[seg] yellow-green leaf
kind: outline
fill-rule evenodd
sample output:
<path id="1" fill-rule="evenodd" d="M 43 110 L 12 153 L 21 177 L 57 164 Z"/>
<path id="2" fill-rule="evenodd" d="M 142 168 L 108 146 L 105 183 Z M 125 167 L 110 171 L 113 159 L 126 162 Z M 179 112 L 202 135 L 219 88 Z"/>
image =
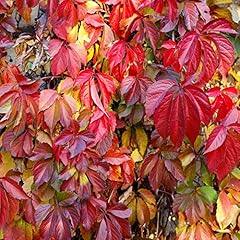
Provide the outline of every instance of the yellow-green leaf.
<path id="1" fill-rule="evenodd" d="M 139 127 L 135 128 L 136 130 L 136 142 L 138 146 L 139 151 L 141 154 L 143 156 L 146 150 L 148 142 L 148 137 L 144 129 Z"/>
<path id="2" fill-rule="evenodd" d="M 130 146 L 131 134 L 131 129 L 129 128 L 125 130 L 122 135 L 121 140 L 122 140 L 122 144 L 125 148 L 126 147 Z"/>
<path id="3" fill-rule="evenodd" d="M 131 158 L 132 158 L 134 162 L 140 162 L 144 159 L 143 158 L 139 152 L 138 149 L 135 149 L 131 154 Z"/>
<path id="4" fill-rule="evenodd" d="M 11 158 L 11 154 L 8 152 L 4 151 L 1 153 L 2 163 L 0 165 L 0 177 L 4 177 L 8 171 L 13 169 L 15 168 L 15 164 L 12 157 Z"/>

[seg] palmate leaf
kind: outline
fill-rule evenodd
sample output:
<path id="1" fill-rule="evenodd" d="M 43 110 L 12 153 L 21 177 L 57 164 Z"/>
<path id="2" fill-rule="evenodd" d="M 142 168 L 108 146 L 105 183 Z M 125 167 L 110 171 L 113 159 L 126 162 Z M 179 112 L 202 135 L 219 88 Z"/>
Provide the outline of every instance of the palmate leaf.
<path id="1" fill-rule="evenodd" d="M 80 72 L 80 73 L 76 79 L 74 85 L 75 87 L 80 89 L 80 98 L 82 102 L 87 108 L 91 109 L 94 103 L 102 112 L 106 113 L 105 110 L 108 106 L 110 102 L 110 100 L 112 96 L 115 91 L 115 85 L 113 79 L 110 75 L 104 73 L 98 72 L 100 73 L 95 73 L 92 69 L 88 69 Z M 99 91 L 101 94 L 101 96 L 99 96 Z"/>
<path id="2" fill-rule="evenodd" d="M 138 101 L 142 103 L 146 102 L 145 101 L 145 97 L 147 88 L 151 85 L 152 81 L 148 78 L 143 76 L 142 77 L 140 73 L 139 76 L 128 76 L 122 80 L 121 85 L 121 93 L 124 97 L 125 95 L 125 99 L 127 106 L 129 106 L 134 104 Z"/>
<path id="3" fill-rule="evenodd" d="M 116 79 L 120 81 L 123 79 L 124 75 L 129 67 L 130 67 L 129 72 L 131 73 L 130 74 L 134 75 L 142 71 L 143 66 L 142 65 L 144 60 L 145 54 L 141 45 L 139 43 L 137 46 L 133 47 L 127 42 L 122 40 L 115 42 L 112 47 L 108 49 L 107 56 L 108 60 L 109 58 L 109 67 L 111 72 L 115 75 Z"/>
<path id="4" fill-rule="evenodd" d="M 42 83 L 41 79 L 32 81 L 23 75 L 18 67 L 14 65 L 10 65 L 4 70 L 1 76 L 0 93 L 0 102 L 1 110 L 4 115 L 0 121 L 0 129 L 6 126 L 10 126 L 14 128 L 15 135 L 21 134 L 25 129 L 27 124 L 34 123 L 34 119 L 35 121 L 38 109 L 37 103 L 39 94 L 38 92 L 39 88 Z M 30 117 L 31 121 L 27 119 Z"/>
<path id="5" fill-rule="evenodd" d="M 52 133 L 53 130 L 59 120 L 64 127 L 68 127 L 70 124 L 72 117 L 72 116 L 77 110 L 77 103 L 75 99 L 71 96 L 64 94 L 65 95 L 58 94 L 57 90 L 48 89 L 41 91 L 41 92 L 39 100 L 39 112 L 43 112 L 44 116 L 44 120 Z"/>
<path id="6" fill-rule="evenodd" d="M 220 125 L 215 128 L 210 135 L 207 141 L 205 153 L 207 160 L 207 164 L 210 171 L 216 173 L 218 180 L 222 180 L 227 174 L 231 172 L 231 170 L 240 163 L 240 128 L 239 124 L 233 124 L 228 126 L 224 126 Z"/>
<path id="7" fill-rule="evenodd" d="M 121 204 L 117 204 L 111 205 L 106 211 L 104 217 L 101 221 L 96 238 L 96 240 L 106 240 L 110 239 L 115 240 L 126 238 L 130 238 L 131 234 L 130 225 L 126 219 L 128 217 L 131 215 L 131 210 L 126 207 L 125 205 Z"/>
<path id="8" fill-rule="evenodd" d="M 208 96 L 214 98 L 214 100 L 211 107 L 212 108 L 212 112 L 215 113 L 217 110 L 217 116 L 214 121 L 214 122 L 218 122 L 223 120 L 229 113 L 233 108 L 234 107 L 234 103 L 233 98 L 237 96 L 237 89 L 234 87 L 230 87 L 222 89 L 222 91 L 219 87 L 216 87 L 209 89 L 207 93 Z"/>
<path id="9" fill-rule="evenodd" d="M 51 70 L 54 75 L 62 74 L 63 73 L 67 70 L 70 76 L 74 78 L 76 77 L 80 70 L 81 66 L 86 64 L 87 54 L 87 52 L 85 48 L 77 43 L 71 43 L 67 45 L 62 41 L 58 39 L 53 39 L 50 41 L 49 50 L 50 54 L 52 58 L 51 65 Z"/>
<path id="10" fill-rule="evenodd" d="M 189 1 L 184 3 L 184 8 L 183 12 L 184 18 L 184 22 L 187 29 L 188 30 L 194 30 L 196 26 L 200 16 L 207 22 L 209 22 L 211 18 L 210 11 L 210 10 L 207 4 L 203 1 L 201 2 Z"/>
<path id="11" fill-rule="evenodd" d="M 218 33 L 220 32 L 229 33 L 235 33 L 231 25 L 227 20 L 223 19 L 217 19 L 208 23 L 204 26 L 196 31 L 191 31 L 185 34 L 181 40 L 178 44 L 178 56 L 180 65 L 186 67 L 186 82 L 190 81 L 195 81 L 197 84 L 202 85 L 204 84 L 213 77 L 213 75 L 218 68 L 219 72 L 225 77 L 230 68 L 233 63 L 234 59 L 234 49 L 230 41 L 225 37 Z M 198 71 L 201 64 L 203 65 L 200 69 L 200 74 L 195 76 L 196 72 Z M 211 43 L 215 45 L 216 51 L 211 45 Z"/>
<path id="12" fill-rule="evenodd" d="M 95 143 L 97 143 L 104 138 L 110 133 L 115 131 L 116 125 L 116 117 L 114 113 L 109 111 L 106 111 L 107 115 L 99 109 L 97 108 L 95 108 L 95 110 L 92 115 L 89 126 L 89 130 L 95 135 Z"/>
<path id="13" fill-rule="evenodd" d="M 11 221 L 15 217 L 19 210 L 19 200 L 26 200 L 30 198 L 27 195 L 16 181 L 8 177 L 3 177 L 1 178 L 0 179 L 0 212 L 1 216 L 0 221 L 0 228 L 4 227 L 7 223 Z"/>
<path id="14" fill-rule="evenodd" d="M 53 238 L 61 240 L 71 240 L 71 229 L 75 229 L 79 223 L 80 215 L 79 207 L 75 201 L 77 197 L 74 193 L 61 192 L 57 194 L 59 199 L 58 204 L 54 205 L 49 204 L 39 205 L 35 212 L 35 217 L 36 223 L 39 227 L 39 235 L 45 240 Z"/>
<path id="15" fill-rule="evenodd" d="M 80 130 L 80 126 L 78 122 L 76 121 L 72 121 L 69 127 L 64 129 L 60 135 L 54 140 L 54 144 L 57 146 L 62 146 L 68 153 L 69 151 L 69 158 L 71 158 L 75 157 L 80 154 L 89 146 L 94 142 L 94 134 L 87 130 L 81 131 Z"/>
<path id="16" fill-rule="evenodd" d="M 165 79 L 167 80 L 160 80 L 154 83 L 148 88 L 147 92 L 145 108 L 146 108 L 146 114 L 149 116 L 153 115 L 154 123 L 156 128 L 161 136 L 165 141 L 169 136 L 171 141 L 175 146 L 176 148 L 181 146 L 181 145 L 185 135 L 190 141 L 193 144 L 199 132 L 200 127 L 200 123 L 208 124 L 212 116 L 209 101 L 207 97 L 203 91 L 195 86 L 192 85 L 184 86 L 179 85 L 176 81 Z"/>
<path id="17" fill-rule="evenodd" d="M 213 204 L 216 202 L 217 198 L 217 193 L 212 186 L 203 186 L 195 188 L 189 187 L 184 185 L 182 188 L 181 194 L 177 194 L 174 200 L 173 207 L 174 211 L 180 211 L 185 213 L 187 218 L 187 221 L 191 223 L 189 224 L 194 224 L 198 222 L 201 218 L 206 220 L 210 218 L 210 215 L 213 210 Z M 207 197 L 206 198 L 206 191 L 211 196 Z"/>
<path id="18" fill-rule="evenodd" d="M 176 186 L 177 180 L 183 181 L 184 179 L 183 171 L 179 162 L 175 160 L 166 160 L 162 158 L 159 154 L 160 153 L 154 153 L 156 154 L 151 154 L 146 157 L 141 167 L 140 177 L 144 177 L 148 174 L 148 179 L 151 186 L 154 191 L 158 190 L 162 184 L 167 190 L 173 190 Z"/>
<path id="19" fill-rule="evenodd" d="M 126 199 L 125 204 L 132 210 L 132 214 L 129 218 L 130 224 L 134 224 L 136 220 L 142 225 L 145 224 L 149 224 L 150 220 L 151 220 L 155 217 L 157 209 L 156 206 L 156 201 L 155 197 L 152 192 L 147 189 L 144 188 L 140 188 L 137 193 L 131 192 L 128 199 Z"/>

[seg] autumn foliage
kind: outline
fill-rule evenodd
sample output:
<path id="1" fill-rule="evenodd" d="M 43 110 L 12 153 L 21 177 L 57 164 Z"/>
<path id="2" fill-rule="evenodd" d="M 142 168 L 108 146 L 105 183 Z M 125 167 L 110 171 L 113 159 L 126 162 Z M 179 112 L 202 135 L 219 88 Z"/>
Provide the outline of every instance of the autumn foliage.
<path id="1" fill-rule="evenodd" d="M 98 0 L 0 0 L 0 197 L 0 239 L 11 240 L 62 240 L 75 239 L 120 240 L 125 239 L 236 240 L 240 238 L 240 122 L 239 98 L 240 88 L 240 24 L 239 5 L 231 0 Z"/>

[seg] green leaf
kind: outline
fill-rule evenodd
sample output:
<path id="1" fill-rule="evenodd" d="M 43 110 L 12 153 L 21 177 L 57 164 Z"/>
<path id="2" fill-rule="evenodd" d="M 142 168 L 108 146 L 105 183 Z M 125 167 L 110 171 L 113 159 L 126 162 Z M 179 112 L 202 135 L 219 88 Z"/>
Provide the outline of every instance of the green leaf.
<path id="1" fill-rule="evenodd" d="M 202 163 L 201 166 L 201 178 L 202 182 L 206 185 L 212 186 L 213 184 L 213 180 L 212 182 L 213 175 L 210 174 L 208 169 L 204 163 Z"/>
<path id="2" fill-rule="evenodd" d="M 239 180 L 240 180 L 240 169 L 236 167 L 236 169 L 235 167 L 231 174 L 236 178 Z"/>
<path id="3" fill-rule="evenodd" d="M 238 56 L 236 57 L 240 57 L 240 38 L 235 38 L 231 36 L 227 36 L 228 39 L 230 40 L 234 47 L 236 55 Z"/>
<path id="4" fill-rule="evenodd" d="M 209 186 L 204 186 L 200 187 L 200 192 L 201 194 L 208 203 L 215 203 L 217 201 L 218 195 L 216 191 L 215 191 L 213 187 Z"/>

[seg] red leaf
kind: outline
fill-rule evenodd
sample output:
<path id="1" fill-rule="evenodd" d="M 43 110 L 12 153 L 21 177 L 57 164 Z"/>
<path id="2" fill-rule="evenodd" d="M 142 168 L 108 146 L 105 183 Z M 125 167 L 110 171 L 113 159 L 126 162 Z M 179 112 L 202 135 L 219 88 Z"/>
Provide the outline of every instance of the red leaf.
<path id="1" fill-rule="evenodd" d="M 145 101 L 145 97 L 147 88 L 151 85 L 152 81 L 148 78 L 146 77 L 130 76 L 126 76 L 121 83 L 121 94 L 124 95 L 125 95 L 125 99 L 127 104 L 127 106 L 132 105 L 133 105 L 138 101 L 142 103 L 146 102 Z"/>
<path id="2" fill-rule="evenodd" d="M 0 48 L 9 48 L 13 46 L 14 44 L 14 43 L 9 37 L 0 35 Z"/>
<path id="3" fill-rule="evenodd" d="M 214 97 L 215 99 L 212 104 L 212 111 L 214 114 L 217 110 L 217 116 L 214 121 L 214 122 L 218 122 L 224 119 L 230 112 L 233 109 L 234 103 L 230 96 L 233 98 L 237 96 L 237 91 L 235 87 L 224 88 L 221 91 L 219 87 L 215 87 L 211 89 L 207 92 L 207 93 L 209 97 Z"/>
<path id="4" fill-rule="evenodd" d="M 206 153 L 207 163 L 209 170 L 216 173 L 218 179 L 221 180 L 229 173 L 230 173 L 233 168 L 239 164 L 240 160 L 240 125 L 230 125 L 228 128 L 220 126 L 216 127 L 210 135 L 207 141 Z"/>
<path id="5" fill-rule="evenodd" d="M 179 43 L 179 62 L 182 67 L 185 63 L 188 67 L 187 72 L 190 76 L 191 75 L 196 71 L 198 67 L 200 62 L 201 46 L 198 34 L 195 32 L 193 31 L 186 34 Z"/>
<path id="6" fill-rule="evenodd" d="M 50 41 L 49 50 L 50 54 L 52 58 L 51 65 L 51 70 L 54 75 L 57 75 L 63 73 L 67 68 L 68 63 L 69 59 L 68 51 L 67 50 L 65 46 L 60 46 L 62 47 L 58 50 L 60 40 L 56 40 L 55 41 L 54 39 Z M 58 44 L 55 48 L 55 45 L 56 41 L 58 41 Z M 56 53 L 55 55 L 55 51 L 57 51 Z"/>
<path id="7" fill-rule="evenodd" d="M 184 21 L 187 29 L 189 30 L 193 30 L 196 26 L 198 19 L 198 11 L 196 6 L 194 2 L 186 2 L 184 6 Z"/>
<path id="8" fill-rule="evenodd" d="M 95 136 L 95 142 L 98 142 L 105 137 L 111 132 L 114 132 L 116 127 L 116 118 L 113 112 L 107 112 L 107 114 L 108 116 L 101 111 L 102 110 L 96 109 L 93 114 L 90 122 L 89 129 Z"/>
<path id="9" fill-rule="evenodd" d="M 175 82 L 171 80 L 165 80 L 163 81 L 158 81 L 150 86 L 147 91 L 146 102 L 145 106 L 146 110 L 146 114 L 149 116 L 153 115 L 156 109 L 162 100 L 163 100 L 167 93 L 167 89 L 171 89 L 175 84 Z"/>
<path id="10" fill-rule="evenodd" d="M 15 199 L 22 200 L 26 200 L 30 198 L 27 195 L 23 190 L 18 184 L 16 181 L 8 177 L 4 177 L 0 179 L 0 181 L 2 184 L 5 190 Z"/>
<path id="11" fill-rule="evenodd" d="M 175 0 L 167 0 L 168 6 L 168 15 L 170 20 L 173 21 L 174 21 L 177 15 L 178 8 L 177 1 Z"/>
<path id="12" fill-rule="evenodd" d="M 39 102 L 39 111 L 44 111 L 52 106 L 53 104 L 56 100 L 58 96 L 58 95 L 57 91 L 50 89 L 44 89 L 46 90 L 42 90 L 40 95 Z"/>
<path id="13" fill-rule="evenodd" d="M 44 113 L 44 119 L 51 132 L 52 132 L 58 121 L 62 122 L 61 123 L 64 127 L 68 127 L 70 124 L 72 117 L 72 116 L 77 110 L 77 103 L 75 99 L 71 96 L 58 94 L 56 90 L 46 89 L 48 90 L 45 90 L 41 91 L 39 102 L 39 111 L 43 111 Z"/>
<path id="14" fill-rule="evenodd" d="M 104 162 L 105 161 L 113 165 L 119 165 L 131 159 L 130 157 L 126 155 L 123 151 L 119 150 L 113 150 L 115 149 L 111 150 L 111 149 L 105 154 L 104 158 Z"/>
<path id="15" fill-rule="evenodd" d="M 202 32 L 200 33 L 193 31 L 186 33 L 178 44 L 179 51 L 178 52 L 180 65 L 186 67 L 186 82 L 196 79 L 197 84 L 202 85 L 211 79 L 217 68 L 218 67 L 221 74 L 225 76 L 232 64 L 234 60 L 233 47 L 231 43 L 224 37 L 216 32 L 222 31 L 231 33 L 236 32 L 231 29 L 231 24 L 225 20 L 221 19 L 217 19 L 210 22 L 204 26 Z M 216 46 L 215 51 L 211 45 L 212 41 Z M 201 69 L 200 74 L 197 74 L 200 69 Z"/>
<path id="16" fill-rule="evenodd" d="M 71 77 L 76 78 L 80 70 L 81 66 L 81 64 L 86 65 L 87 53 L 86 49 L 82 46 L 81 46 L 76 43 L 70 43 L 68 46 L 68 52 L 69 58 L 68 67 L 67 65 L 68 72 Z M 65 57 L 67 56 L 62 55 Z"/>
<path id="17" fill-rule="evenodd" d="M 203 51 L 204 49 L 203 60 L 203 66 L 198 78 L 197 82 L 201 85 L 205 83 L 213 77 L 214 73 L 218 66 L 218 63 L 217 56 L 213 49 L 209 43 L 205 41 L 202 41 Z"/>
<path id="18" fill-rule="evenodd" d="M 97 14 L 89 15 L 91 14 L 87 15 L 84 19 L 85 23 L 89 24 L 96 28 L 101 27 L 104 25 L 104 22 L 102 18 Z"/>
<path id="19" fill-rule="evenodd" d="M 234 61 L 234 50 L 233 46 L 230 41 L 226 38 L 218 34 L 210 34 L 207 36 L 209 36 L 216 46 L 218 51 L 219 64 L 218 68 L 220 73 L 224 76 L 226 76 Z"/>
<path id="20" fill-rule="evenodd" d="M 163 63 L 165 68 L 169 66 L 170 66 L 177 72 L 179 72 L 181 68 L 179 62 L 178 55 L 177 57 L 176 44 L 177 46 L 176 42 L 175 42 L 171 40 L 167 40 L 167 41 L 163 43 L 161 47 L 166 49 L 167 50 L 163 50 Z"/>
<path id="21" fill-rule="evenodd" d="M 29 158 L 32 160 L 38 160 L 47 159 L 51 158 L 53 154 L 52 151 L 52 147 L 46 143 L 41 143 L 37 145 L 36 145 L 33 151 L 33 155 Z"/>
<path id="22" fill-rule="evenodd" d="M 153 115 L 155 125 L 159 133 L 163 138 L 164 140 L 170 137 L 171 142 L 177 147 L 181 146 L 184 136 L 188 136 L 187 137 L 193 144 L 198 134 L 200 126 L 200 122 L 205 122 L 203 123 L 208 124 L 211 118 L 210 104 L 207 97 L 201 89 L 194 86 L 188 86 L 182 87 L 178 85 L 175 81 L 171 80 L 159 80 L 150 86 L 147 92 L 146 103 L 146 112 L 148 116 Z"/>
<path id="23" fill-rule="evenodd" d="M 82 64 L 84 65 L 86 64 L 87 52 L 85 48 L 76 43 L 71 43 L 67 46 L 63 41 L 56 39 L 52 39 L 50 42 L 49 47 L 49 51 L 52 58 L 51 65 L 51 70 L 54 75 L 58 75 L 64 73 L 67 69 L 69 74 L 69 75 L 74 78 L 76 77 L 80 70 Z"/>
<path id="24" fill-rule="evenodd" d="M 49 0 L 47 4 L 47 9 L 49 16 L 52 16 L 56 10 L 58 5 L 58 1 L 60 0 Z"/>
<path id="25" fill-rule="evenodd" d="M 107 240 L 108 238 L 108 231 L 106 221 L 103 219 L 100 224 L 100 226 L 98 230 L 97 237 L 96 235 L 96 240 Z"/>
<path id="26" fill-rule="evenodd" d="M 121 204 L 116 204 L 112 206 L 111 205 L 108 209 L 108 212 L 112 214 L 117 217 L 122 218 L 128 218 L 131 214 L 131 209 L 125 208 L 127 207 Z"/>
<path id="27" fill-rule="evenodd" d="M 8 221 L 9 213 L 8 214 L 9 206 L 7 196 L 5 191 L 0 187 L 0 212 L 1 216 L 0 221 L 0 227 L 2 228 L 6 223 Z"/>
<path id="28" fill-rule="evenodd" d="M 88 70 L 81 71 L 75 82 L 75 86 L 79 87 L 80 89 L 80 97 L 82 102 L 90 109 L 92 108 L 92 103 L 94 102 L 99 108 L 100 110 L 106 114 L 105 108 L 107 108 L 110 102 L 111 97 L 115 90 L 115 86 L 112 77 L 106 74 L 102 73 L 95 73 L 90 69 L 86 69 Z M 101 94 L 102 102 L 101 100 L 98 91 L 100 90 Z"/>
<path id="29" fill-rule="evenodd" d="M 233 30 L 232 24 L 230 22 L 223 18 L 220 18 L 213 20 L 205 25 L 202 30 L 203 33 L 206 33 L 214 31 L 216 32 L 220 32 L 236 34 L 236 32 L 237 31 Z"/>
<path id="30" fill-rule="evenodd" d="M 36 186 L 37 187 L 41 186 L 43 183 L 48 182 L 51 178 L 53 174 L 54 171 L 53 160 L 43 160 L 39 161 L 34 165 L 33 170 L 34 182 Z"/>
<path id="31" fill-rule="evenodd" d="M 130 225 L 126 219 L 125 218 L 129 217 L 131 213 L 131 210 L 127 208 L 127 207 L 121 204 L 114 204 L 108 208 L 106 213 L 100 224 L 96 239 L 101 240 L 105 240 L 109 239 L 116 240 L 120 239 L 129 238 L 131 237 L 130 230 Z"/>
<path id="32" fill-rule="evenodd" d="M 54 141 L 55 144 L 63 147 L 61 151 L 70 153 L 70 158 L 71 158 L 75 157 L 83 152 L 90 144 L 94 142 L 94 135 L 90 132 L 88 130 L 80 131 L 80 126 L 78 122 L 76 121 L 72 121 L 70 126 L 69 127 L 64 129 L 62 132 Z"/>
<path id="33" fill-rule="evenodd" d="M 158 154 L 150 154 L 144 161 L 141 167 L 141 177 L 148 175 L 149 182 L 151 186 L 154 191 L 157 191 L 160 187 L 162 184 L 166 189 L 170 190 L 173 190 L 176 186 L 177 181 L 176 180 L 173 175 L 169 172 L 165 165 L 165 160 L 161 158 Z"/>
<path id="34" fill-rule="evenodd" d="M 95 223 L 97 216 L 97 209 L 92 205 L 90 201 L 83 201 L 81 207 L 81 223 L 86 230 L 90 230 L 94 223 Z"/>
<path id="35" fill-rule="evenodd" d="M 60 240 L 70 240 L 71 238 L 71 230 L 69 220 L 64 216 L 63 211 L 59 208 L 56 207 L 56 208 L 49 213 L 45 218 L 41 224 L 40 226 L 39 233 L 44 239 L 49 239 L 54 238 Z"/>
<path id="36" fill-rule="evenodd" d="M 115 75 L 118 80 L 122 80 L 123 76 L 129 66 L 130 67 L 129 71 L 131 75 L 133 73 L 135 74 L 142 70 L 142 66 L 144 59 L 144 53 L 143 49 L 141 45 L 137 45 L 134 49 L 126 42 L 122 40 L 121 40 L 117 42 L 109 49 L 107 53 L 107 57 L 109 60 L 109 67 L 111 72 Z"/>
<path id="37" fill-rule="evenodd" d="M 206 148 L 205 153 L 211 152 L 215 150 L 221 146 L 224 142 L 226 139 L 227 135 L 227 131 L 226 127 L 222 126 L 217 126 L 210 135 L 208 139 Z"/>
<path id="38" fill-rule="evenodd" d="M 150 41 L 152 47 L 154 51 L 156 51 L 157 45 L 157 43 L 159 39 L 159 30 L 153 22 L 149 20 L 150 21 L 145 20 L 144 22 L 143 20 L 145 31 L 146 29 L 146 33 L 147 37 Z"/>

